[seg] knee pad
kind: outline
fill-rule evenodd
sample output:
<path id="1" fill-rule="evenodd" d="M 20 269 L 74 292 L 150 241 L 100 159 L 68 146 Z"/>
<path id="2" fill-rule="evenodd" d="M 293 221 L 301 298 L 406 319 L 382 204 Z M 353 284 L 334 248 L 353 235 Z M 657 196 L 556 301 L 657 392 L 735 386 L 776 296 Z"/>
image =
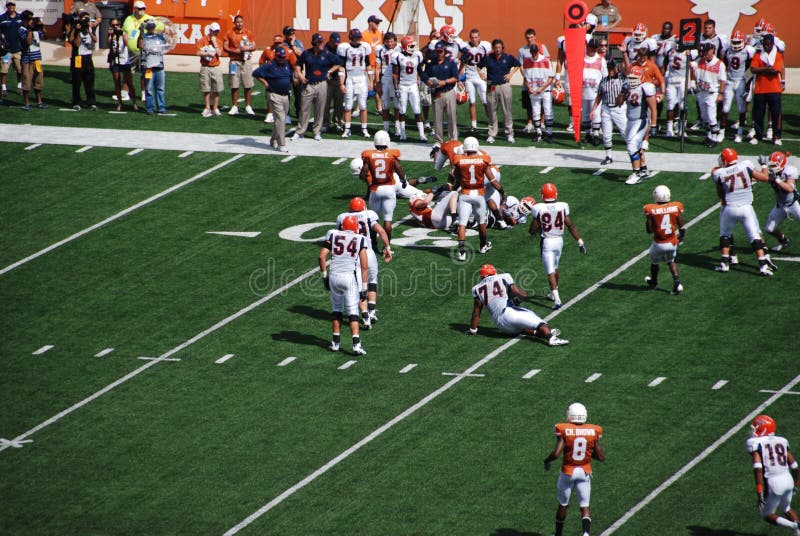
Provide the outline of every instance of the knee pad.
<path id="1" fill-rule="evenodd" d="M 368 283 L 368 292 L 376 292 L 378 291 L 378 287 L 377 283 Z"/>
<path id="2" fill-rule="evenodd" d="M 342 312 L 338 311 L 334 311 L 333 313 L 332 311 L 332 317 L 333 319 L 338 321 L 341 322 L 343 318 L 343 316 Z"/>
<path id="3" fill-rule="evenodd" d="M 723 248 L 728 248 L 732 246 L 733 245 L 733 241 L 731 237 L 726 235 L 724 235 L 720 237 L 720 247 Z"/>
<path id="4" fill-rule="evenodd" d="M 766 250 L 766 246 L 763 240 L 761 239 L 755 239 L 751 244 L 752 247 L 754 252 L 758 251 L 759 249 Z"/>
<path id="5" fill-rule="evenodd" d="M 351 323 L 354 322 L 359 322 L 359 319 L 360 321 L 359 315 L 349 315 L 348 317 L 348 321 Z"/>
<path id="6" fill-rule="evenodd" d="M 633 154 L 629 154 L 630 159 L 632 163 L 637 161 L 640 160 L 641 156 L 640 157 L 640 152 L 637 152 Z"/>

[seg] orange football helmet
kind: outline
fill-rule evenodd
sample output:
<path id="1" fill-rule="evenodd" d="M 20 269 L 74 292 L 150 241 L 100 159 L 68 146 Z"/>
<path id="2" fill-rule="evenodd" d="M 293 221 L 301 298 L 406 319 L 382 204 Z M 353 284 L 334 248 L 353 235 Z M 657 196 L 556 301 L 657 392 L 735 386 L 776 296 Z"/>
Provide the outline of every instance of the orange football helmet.
<path id="1" fill-rule="evenodd" d="M 463 83 L 459 81 L 456 86 L 456 100 L 457 104 L 464 104 L 468 101 L 468 97 L 467 93 L 466 88 Z"/>
<path id="2" fill-rule="evenodd" d="M 762 19 L 759 19 L 754 28 L 754 34 L 757 38 L 761 35 L 762 35 L 764 27 L 768 24 L 768 21 L 764 18 L 760 18 Z"/>
<path id="3" fill-rule="evenodd" d="M 493 275 L 497 275 L 497 270 L 493 265 L 489 264 L 485 264 L 480 267 L 479 271 L 481 279 Z"/>
<path id="4" fill-rule="evenodd" d="M 731 42 L 730 40 L 732 50 L 738 52 L 744 49 L 745 45 L 745 37 L 743 33 L 739 30 L 735 30 L 731 36 Z"/>
<path id="5" fill-rule="evenodd" d="M 565 100 L 565 90 L 562 85 L 558 85 L 552 89 L 552 102 L 555 104 L 563 104 Z"/>
<path id="6" fill-rule="evenodd" d="M 454 27 L 450 25 L 445 25 L 440 28 L 439 32 L 441 39 L 449 43 L 454 43 L 457 37 L 456 31 Z"/>
<path id="7" fill-rule="evenodd" d="M 543 201 L 548 202 L 556 201 L 558 193 L 556 186 L 552 183 L 545 183 L 541 189 L 541 194 Z"/>
<path id="8" fill-rule="evenodd" d="M 765 24 L 762 34 L 767 34 L 775 36 L 776 34 L 775 26 L 770 23 Z"/>
<path id="9" fill-rule="evenodd" d="M 350 200 L 349 207 L 350 211 L 354 212 L 366 210 L 366 204 L 364 199 L 360 197 L 355 197 Z"/>
<path id="10" fill-rule="evenodd" d="M 782 172 L 785 167 L 787 163 L 788 157 L 791 154 L 778 151 L 772 153 L 769 157 L 767 165 L 770 170 L 776 173 Z"/>
<path id="11" fill-rule="evenodd" d="M 647 37 L 648 28 L 645 24 L 640 22 L 635 25 L 633 32 L 633 40 L 637 43 L 642 43 Z"/>
<path id="12" fill-rule="evenodd" d="M 354 216 L 346 216 L 342 221 L 341 226 L 342 230 L 357 233 L 358 231 L 358 219 Z"/>
<path id="13" fill-rule="evenodd" d="M 755 417 L 751 424 L 751 435 L 754 437 L 761 437 L 769 435 L 774 435 L 776 431 L 776 423 L 772 418 L 763 414 Z"/>
<path id="14" fill-rule="evenodd" d="M 416 47 L 416 44 L 412 36 L 406 36 L 401 39 L 400 43 L 401 45 L 401 49 L 403 52 L 410 53 L 414 51 Z"/>
<path id="15" fill-rule="evenodd" d="M 719 159 L 719 165 L 722 167 L 726 167 L 735 164 L 738 160 L 738 153 L 732 148 L 724 148 L 720 154 Z"/>

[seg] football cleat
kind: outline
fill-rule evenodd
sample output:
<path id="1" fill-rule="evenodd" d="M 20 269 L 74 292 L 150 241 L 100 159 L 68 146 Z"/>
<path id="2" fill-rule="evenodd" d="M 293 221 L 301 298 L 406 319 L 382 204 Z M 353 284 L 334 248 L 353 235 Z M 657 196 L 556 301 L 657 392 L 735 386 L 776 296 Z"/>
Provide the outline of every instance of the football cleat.
<path id="1" fill-rule="evenodd" d="M 766 266 L 770 268 L 770 270 L 775 271 L 779 270 L 778 269 L 778 268 L 771 259 L 769 255 L 768 254 L 764 257 L 766 265 Z"/>
<path id="2" fill-rule="evenodd" d="M 466 251 L 462 250 L 461 250 L 457 252 L 457 254 L 456 259 L 460 262 L 465 262 L 467 259 Z"/>
<path id="3" fill-rule="evenodd" d="M 548 300 L 555 301 L 555 297 L 552 291 L 549 291 L 546 296 Z"/>
<path id="4" fill-rule="evenodd" d="M 359 355 L 366 355 L 367 353 L 363 347 L 360 343 L 358 344 L 353 346 L 352 350 L 354 354 Z"/>
<path id="5" fill-rule="evenodd" d="M 484 254 L 488 252 L 492 247 L 492 243 L 491 242 L 487 242 L 487 243 L 480 247 L 479 252 L 480 254 Z"/>
<path id="6" fill-rule="evenodd" d="M 370 138 L 370 134 L 368 130 L 369 129 L 362 129 L 362 136 L 366 138 Z"/>
<path id="7" fill-rule="evenodd" d="M 763 265 L 759 268 L 759 272 L 764 276 L 771 276 L 773 275 L 773 271 L 767 265 Z"/>
<path id="8" fill-rule="evenodd" d="M 784 237 L 778 245 L 771 247 L 771 251 L 775 252 L 779 252 L 783 250 L 785 248 L 789 246 L 790 242 L 789 238 L 785 236 Z"/>
<path id="9" fill-rule="evenodd" d="M 548 345 L 551 346 L 558 346 L 565 345 L 569 344 L 569 340 L 563 339 L 560 338 L 554 335 L 552 335 L 548 340 Z"/>
<path id="10" fill-rule="evenodd" d="M 722 262 L 720 264 L 715 267 L 715 271 L 720 272 L 729 272 L 730 270 L 730 266 L 728 263 Z"/>
<path id="11" fill-rule="evenodd" d="M 671 293 L 673 295 L 678 295 L 682 293 L 684 289 L 683 288 L 682 284 L 676 282 Z"/>
<path id="12" fill-rule="evenodd" d="M 372 328 L 371 321 L 369 316 L 363 317 L 362 315 L 361 322 L 361 329 L 367 331 L 371 329 Z"/>
<path id="13" fill-rule="evenodd" d="M 330 350 L 334 352 L 338 352 L 340 349 L 340 343 L 336 342 L 331 342 L 329 349 Z"/>
<path id="14" fill-rule="evenodd" d="M 737 255 L 731 255 L 730 260 L 730 265 L 732 266 L 737 265 L 739 264 L 739 260 Z"/>
<path id="15" fill-rule="evenodd" d="M 501 229 L 499 230 L 504 230 L 508 228 L 508 224 L 503 220 L 497 220 L 496 224 L 496 228 Z"/>
<path id="16" fill-rule="evenodd" d="M 377 311 L 375 310 L 373 310 L 369 312 L 369 318 L 371 323 L 377 322 L 378 320 Z"/>
<path id="17" fill-rule="evenodd" d="M 529 123 L 524 127 L 523 132 L 527 134 L 532 133 L 534 130 L 534 126 L 530 123 Z"/>
<path id="18" fill-rule="evenodd" d="M 417 178 L 417 183 L 418 185 L 436 182 L 439 179 L 435 176 L 426 176 L 418 179 Z"/>
<path id="19" fill-rule="evenodd" d="M 626 185 L 634 185 L 640 183 L 642 179 L 642 176 L 637 172 L 632 172 L 628 177 L 625 182 Z"/>
<path id="20" fill-rule="evenodd" d="M 650 276 L 646 276 L 644 279 L 649 288 L 654 289 L 656 289 L 658 285 L 657 280 L 653 278 Z"/>
<path id="21" fill-rule="evenodd" d="M 345 129 L 341 137 L 344 138 L 350 138 L 351 136 L 351 130 L 349 129 Z"/>

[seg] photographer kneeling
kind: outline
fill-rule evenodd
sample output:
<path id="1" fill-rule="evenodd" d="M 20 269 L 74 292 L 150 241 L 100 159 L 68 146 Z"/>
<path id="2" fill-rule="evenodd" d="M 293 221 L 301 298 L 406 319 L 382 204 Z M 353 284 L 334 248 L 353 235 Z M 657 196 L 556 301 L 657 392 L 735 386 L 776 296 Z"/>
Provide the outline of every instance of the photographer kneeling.
<path id="1" fill-rule="evenodd" d="M 108 39 L 109 49 L 108 58 L 109 68 L 113 76 L 115 92 L 117 104 L 116 110 L 121 112 L 122 104 L 122 83 L 124 83 L 128 89 L 134 112 L 138 110 L 135 88 L 132 79 L 132 68 L 130 58 L 130 54 L 122 28 L 119 19 L 115 18 L 110 21 L 108 33 Z"/>
<path id="2" fill-rule="evenodd" d="M 69 36 L 69 40 L 72 46 L 72 54 L 70 67 L 72 86 L 72 102 L 74 110 L 80 111 L 81 84 L 85 87 L 87 105 L 93 110 L 97 110 L 94 86 L 95 80 L 95 74 L 92 55 L 97 39 L 92 30 L 91 18 L 87 12 L 81 12 L 75 21 Z"/>

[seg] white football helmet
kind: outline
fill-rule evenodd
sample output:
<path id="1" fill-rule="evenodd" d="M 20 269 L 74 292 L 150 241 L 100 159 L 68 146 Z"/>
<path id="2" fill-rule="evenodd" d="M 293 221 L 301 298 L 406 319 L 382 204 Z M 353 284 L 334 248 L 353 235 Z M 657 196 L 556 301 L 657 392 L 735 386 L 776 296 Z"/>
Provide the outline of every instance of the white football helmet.
<path id="1" fill-rule="evenodd" d="M 357 157 L 352 159 L 349 166 L 351 175 L 358 177 L 360 173 L 363 166 L 363 161 L 361 157 Z"/>
<path id="2" fill-rule="evenodd" d="M 388 147 L 391 141 L 389 133 L 384 130 L 380 130 L 375 133 L 374 138 L 374 143 L 375 147 Z"/>
<path id="3" fill-rule="evenodd" d="M 505 203 L 506 207 L 511 208 L 518 204 L 519 204 L 519 199 L 516 197 L 512 195 L 508 195 Z"/>
<path id="4" fill-rule="evenodd" d="M 474 137 L 470 136 L 465 139 L 463 143 L 463 149 L 464 153 L 478 152 L 479 148 L 479 144 L 478 140 Z"/>
<path id="5" fill-rule="evenodd" d="M 586 408 L 583 404 L 579 403 L 573 403 L 568 407 L 567 412 L 567 418 L 568 422 L 575 424 L 582 424 L 586 423 L 587 417 L 587 412 Z"/>
<path id="6" fill-rule="evenodd" d="M 667 186 L 663 185 L 659 185 L 654 189 L 652 194 L 653 198 L 656 203 L 666 203 L 670 201 L 671 195 L 671 191 Z"/>

